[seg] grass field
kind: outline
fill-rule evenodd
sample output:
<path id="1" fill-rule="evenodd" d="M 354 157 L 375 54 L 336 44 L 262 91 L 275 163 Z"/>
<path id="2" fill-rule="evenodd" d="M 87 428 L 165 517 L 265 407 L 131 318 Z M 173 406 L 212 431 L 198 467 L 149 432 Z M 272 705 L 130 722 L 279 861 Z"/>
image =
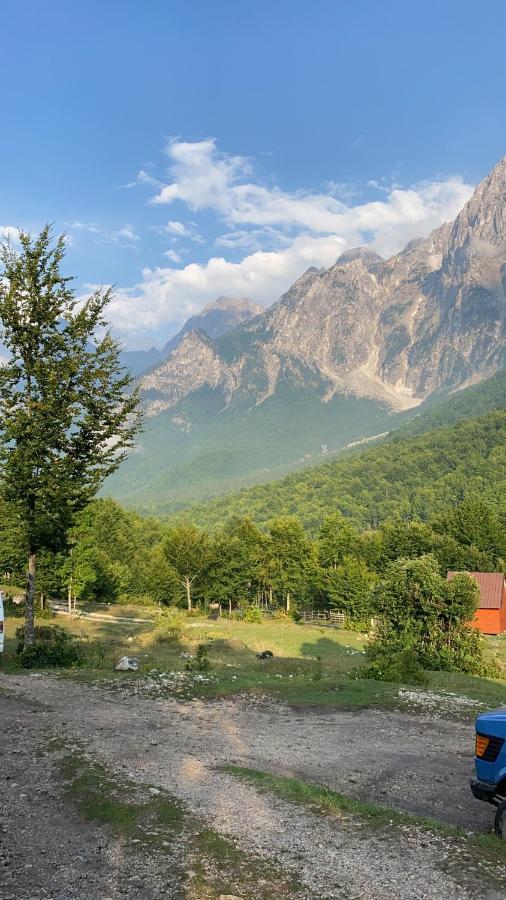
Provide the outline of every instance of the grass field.
<path id="1" fill-rule="evenodd" d="M 54 621 L 73 632 L 83 642 L 85 657 L 84 664 L 61 675 L 84 681 L 111 680 L 140 687 L 146 678 L 159 679 L 157 696 L 172 694 L 182 700 L 198 697 L 225 696 L 244 692 L 260 694 L 269 693 L 293 706 L 314 705 L 351 709 L 370 707 L 381 708 L 399 708 L 438 714 L 438 705 L 447 717 L 472 718 L 482 708 L 491 708 L 506 703 L 506 680 L 493 680 L 446 672 L 428 672 L 429 682 L 427 690 L 400 694 L 403 685 L 368 680 L 357 677 L 357 671 L 364 662 L 366 636 L 343 629 L 303 626 L 289 620 L 266 619 L 260 624 L 223 618 L 215 622 L 204 618 L 187 617 L 181 639 L 173 641 L 159 641 L 155 639 L 156 610 L 143 607 L 116 607 L 97 609 L 102 619 L 56 617 Z M 193 653 L 199 644 L 205 645 L 210 663 L 209 673 L 195 678 L 186 675 L 186 654 Z M 16 671 L 14 632 L 22 620 L 10 617 L 6 622 L 6 649 L 2 663 L 5 671 Z M 140 662 L 139 673 L 115 673 L 115 663 L 123 655 L 136 656 Z M 488 652 L 494 652 L 506 665 L 506 637 L 488 639 Z M 274 655 L 273 659 L 257 660 L 256 653 L 269 649 Z M 116 621 L 126 616 L 153 621 L 130 623 Z M 427 707 L 427 692 L 440 692 Z M 461 697 L 469 699 L 469 703 L 461 703 Z M 178 682 L 173 673 L 181 673 Z"/>

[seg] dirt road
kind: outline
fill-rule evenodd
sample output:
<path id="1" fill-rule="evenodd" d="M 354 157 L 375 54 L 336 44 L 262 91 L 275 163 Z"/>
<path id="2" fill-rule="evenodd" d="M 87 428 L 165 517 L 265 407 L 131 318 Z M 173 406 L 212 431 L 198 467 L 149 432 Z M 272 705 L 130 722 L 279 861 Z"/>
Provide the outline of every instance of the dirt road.
<path id="1" fill-rule="evenodd" d="M 347 820 L 321 816 L 265 794 L 217 769 L 229 763 L 296 777 L 323 784 L 354 797 L 370 800 L 473 830 L 491 830 L 492 809 L 473 800 L 467 784 L 472 764 L 472 726 L 461 724 L 399 713 L 322 711 L 295 711 L 268 700 L 255 701 L 247 697 L 226 701 L 182 703 L 125 696 L 51 677 L 1 676 L 0 687 L 8 692 L 1 702 L 24 735 L 12 757 L 6 750 L 16 738 L 2 738 L 3 766 L 17 766 L 25 746 L 31 759 L 38 743 L 40 753 L 49 733 L 58 734 L 63 742 L 78 743 L 96 759 L 136 784 L 154 785 L 167 791 L 192 812 L 251 854 L 274 860 L 290 876 L 301 880 L 302 890 L 286 896 L 368 898 L 505 898 L 506 871 L 466 857 L 467 851 L 449 837 L 410 826 L 391 834 L 378 833 Z M 80 821 L 60 795 L 57 780 L 45 789 L 58 805 L 61 846 L 72 845 L 91 879 L 84 893 L 76 892 L 76 882 L 52 880 L 47 894 L 28 868 L 31 894 L 13 876 L 11 893 L 0 893 L 1 897 L 99 898 L 129 893 L 120 884 L 130 885 L 128 866 L 111 869 L 104 850 L 100 859 L 108 889 L 105 894 L 93 880 L 87 848 L 104 842 L 103 829 Z M 34 777 L 38 782 L 51 766 L 43 760 L 14 772 L 15 802 L 27 803 Z M 47 796 L 30 801 L 36 846 L 44 850 Z M 174 897 L 199 897 L 176 877 L 171 887 L 150 886 L 134 890 L 136 897 L 163 896 L 171 890 Z M 2 804 L 5 831 L 2 841 L 18 859 L 21 848 L 9 825 L 10 814 Z M 254 885 L 243 897 L 270 896 Z M 90 829 L 103 837 L 90 837 Z"/>

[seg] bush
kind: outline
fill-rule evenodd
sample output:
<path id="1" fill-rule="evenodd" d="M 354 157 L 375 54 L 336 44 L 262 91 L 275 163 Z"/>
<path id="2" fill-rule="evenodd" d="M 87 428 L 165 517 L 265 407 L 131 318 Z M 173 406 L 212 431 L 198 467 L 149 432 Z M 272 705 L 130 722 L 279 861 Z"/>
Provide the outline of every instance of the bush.
<path id="1" fill-rule="evenodd" d="M 243 619 L 248 622 L 255 623 L 262 623 L 263 619 L 263 615 L 261 610 L 255 606 L 250 606 L 245 610 Z"/>
<path id="2" fill-rule="evenodd" d="M 472 578 L 465 574 L 456 575 L 451 582 L 440 576 L 436 559 L 430 555 L 412 559 L 398 559 L 389 566 L 382 581 L 373 590 L 373 599 L 379 622 L 379 626 L 368 647 L 368 654 L 377 672 L 394 673 L 388 680 L 397 680 L 398 671 L 410 671 L 410 660 L 416 660 L 422 669 L 451 671 L 484 676 L 493 670 L 493 665 L 485 660 L 479 634 L 467 624 L 472 620 L 479 600 L 479 590 Z"/>
<path id="3" fill-rule="evenodd" d="M 272 618 L 277 621 L 286 622 L 291 622 L 296 617 L 297 613 L 294 612 L 294 615 L 292 616 L 285 610 L 281 608 L 275 610 L 272 614 Z"/>
<path id="4" fill-rule="evenodd" d="M 20 603 L 15 603 L 12 593 L 6 592 L 4 600 L 4 613 L 6 617 L 13 618 L 24 618 L 25 611 L 24 606 L 24 602 Z"/>
<path id="5" fill-rule="evenodd" d="M 382 681 L 424 686 L 428 685 L 428 678 L 416 653 L 413 648 L 405 648 L 392 654 L 386 652 L 378 655 L 370 665 L 357 671 L 356 677 Z"/>
<path id="6" fill-rule="evenodd" d="M 161 612 L 158 618 L 154 631 L 154 637 L 155 641 L 172 643 L 180 640 L 184 631 L 186 616 L 184 612 L 176 607 L 168 607 Z"/>
<path id="7" fill-rule="evenodd" d="M 205 645 L 199 644 L 195 653 L 195 657 L 187 662 L 186 667 L 188 671 L 204 672 L 209 670 L 210 666 L 210 662 L 207 656 L 207 649 Z"/>
<path id="8" fill-rule="evenodd" d="M 80 644 L 73 635 L 60 626 L 35 626 L 35 642 L 31 645 L 25 645 L 24 640 L 25 629 L 23 625 L 16 630 L 16 637 L 18 641 L 17 652 L 18 659 L 23 668 L 68 667 L 81 663 L 83 658 L 83 652 Z"/>

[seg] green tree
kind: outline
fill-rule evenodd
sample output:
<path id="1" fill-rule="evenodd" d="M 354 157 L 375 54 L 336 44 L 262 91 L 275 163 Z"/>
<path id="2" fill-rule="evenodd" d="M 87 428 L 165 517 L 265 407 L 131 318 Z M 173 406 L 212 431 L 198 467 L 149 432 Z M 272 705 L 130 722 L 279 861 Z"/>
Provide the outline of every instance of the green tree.
<path id="1" fill-rule="evenodd" d="M 491 556 L 497 561 L 503 561 L 506 557 L 506 535 L 500 517 L 492 508 L 479 497 L 470 497 L 459 505 L 443 513 L 435 519 L 434 527 L 441 533 L 453 536 L 460 545 L 473 545 L 480 551 Z"/>
<path id="2" fill-rule="evenodd" d="M 320 531 L 318 543 L 319 564 L 325 568 L 336 568 L 343 560 L 345 556 L 355 555 L 359 546 L 360 540 L 359 532 L 354 524 L 341 513 L 337 512 L 325 518 Z"/>
<path id="3" fill-rule="evenodd" d="M 376 580 L 375 574 L 371 573 L 363 561 L 347 555 L 339 566 L 325 571 L 324 576 L 324 583 L 330 604 L 341 612 L 345 612 L 350 621 L 357 624 L 366 625 L 372 613 L 371 602 L 371 589 Z"/>
<path id="4" fill-rule="evenodd" d="M 193 604 L 192 591 L 196 579 L 203 576 L 209 564 L 210 554 L 209 539 L 207 533 L 202 531 L 190 523 L 182 523 L 169 528 L 163 542 L 163 550 L 168 563 L 176 572 L 185 591 L 188 611 L 192 609 Z"/>
<path id="5" fill-rule="evenodd" d="M 259 563 L 262 562 L 265 539 L 256 527 L 249 519 L 233 518 L 214 536 L 210 548 L 210 563 L 207 570 L 205 586 L 208 599 L 215 602 L 225 603 L 230 600 L 241 599 L 249 601 L 258 594 L 260 583 Z"/>
<path id="6" fill-rule="evenodd" d="M 269 532 L 269 540 L 266 545 L 266 553 L 268 565 L 268 575 L 274 591 L 281 596 L 289 610 L 293 598 L 300 599 L 306 594 L 310 579 L 315 576 L 316 568 L 315 549 L 313 544 L 307 537 L 299 519 L 292 516 L 277 518 L 270 523 Z"/>
<path id="7" fill-rule="evenodd" d="M 11 504 L 22 527 L 24 548 L 28 559 L 25 635 L 27 645 L 34 642 L 34 607 L 37 555 L 43 550 L 57 551 L 64 547 L 76 515 L 94 495 L 106 476 L 118 467 L 131 445 L 139 424 L 137 391 L 130 391 L 131 376 L 122 369 L 119 360 L 119 346 L 106 329 L 105 310 L 112 297 L 111 290 L 99 290 L 79 303 L 61 269 L 66 246 L 62 236 L 53 244 L 50 225 L 45 227 L 37 238 L 21 232 L 19 253 L 9 244 L 2 246 L 0 256 L 4 269 L 0 285 L 0 336 L 8 351 L 8 362 L 0 368 L 0 487 L 3 498 Z"/>
<path id="8" fill-rule="evenodd" d="M 373 606 L 380 621 L 378 630 L 368 649 L 369 656 L 375 661 L 383 660 L 387 669 L 391 667 L 397 654 L 409 651 L 425 669 L 438 669 L 483 674 L 486 670 L 478 632 L 469 625 L 474 616 L 479 600 L 479 590 L 472 577 L 462 574 L 449 582 L 440 574 L 436 560 L 431 554 L 414 559 L 398 559 L 390 565 L 384 577 L 373 590 Z"/>
<path id="9" fill-rule="evenodd" d="M 161 605 L 168 606 L 176 605 L 181 598 L 181 584 L 177 572 L 168 562 L 161 543 L 144 551 L 138 558 L 136 568 L 137 580 L 135 590 L 139 593 L 147 596 Z"/>

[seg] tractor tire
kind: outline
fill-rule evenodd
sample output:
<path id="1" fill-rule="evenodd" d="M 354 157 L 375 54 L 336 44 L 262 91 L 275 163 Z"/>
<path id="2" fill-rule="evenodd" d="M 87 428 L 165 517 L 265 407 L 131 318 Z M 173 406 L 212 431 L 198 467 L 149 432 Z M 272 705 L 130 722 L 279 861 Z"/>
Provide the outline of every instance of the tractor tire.
<path id="1" fill-rule="evenodd" d="M 497 808 L 495 816 L 495 820 L 494 824 L 496 836 L 501 840 L 506 841 L 506 801 L 502 801 Z"/>

